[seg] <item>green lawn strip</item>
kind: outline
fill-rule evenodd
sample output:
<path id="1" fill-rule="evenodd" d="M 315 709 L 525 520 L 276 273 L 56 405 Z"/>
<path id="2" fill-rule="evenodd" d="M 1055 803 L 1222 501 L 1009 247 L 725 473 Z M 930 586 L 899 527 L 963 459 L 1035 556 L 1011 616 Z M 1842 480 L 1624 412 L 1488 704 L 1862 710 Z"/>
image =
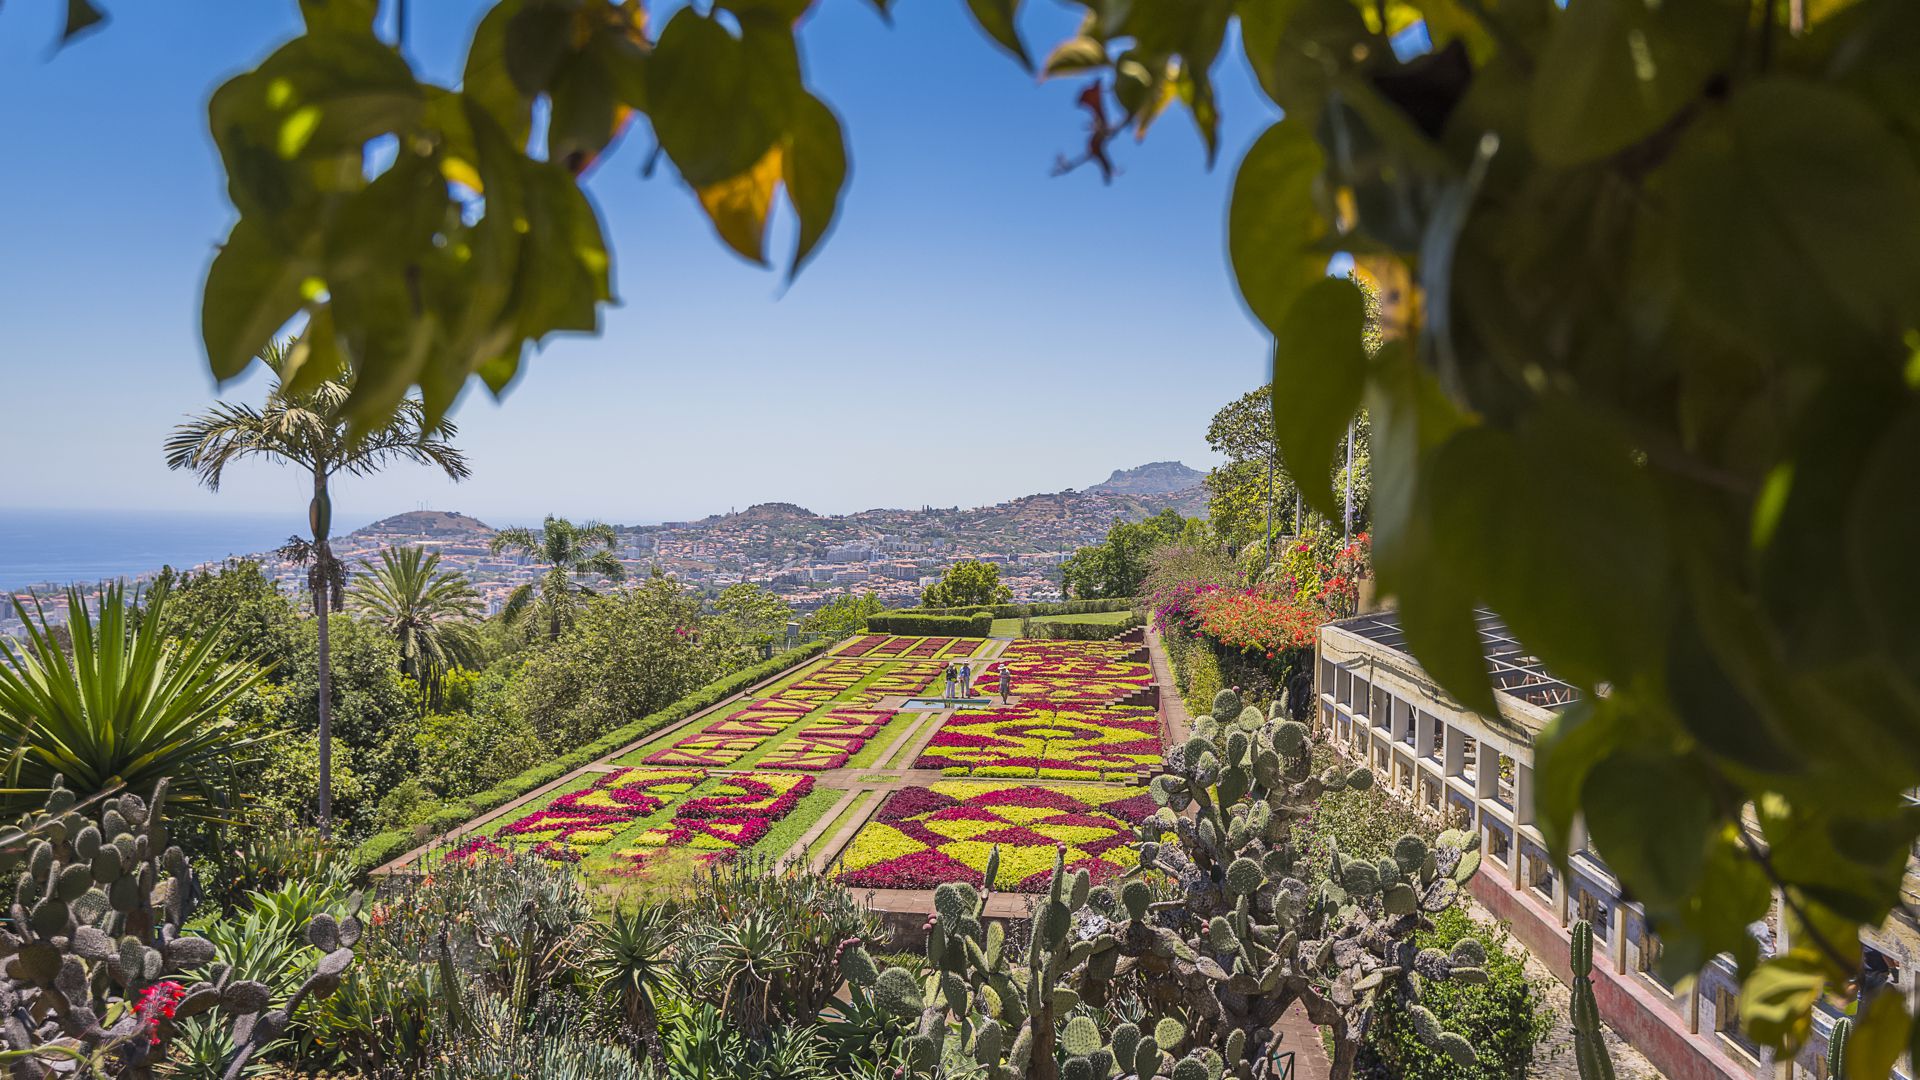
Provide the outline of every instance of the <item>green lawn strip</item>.
<path id="1" fill-rule="evenodd" d="M 754 855 L 777 859 L 796 843 L 812 824 L 829 811 L 846 793 L 842 790 L 817 787 L 799 800 L 788 814 L 774 825 L 766 835 L 750 849 Z"/>
<path id="2" fill-rule="evenodd" d="M 837 708 L 845 706 L 849 700 L 856 698 L 882 676 L 891 670 L 891 662 L 881 666 L 792 723 L 783 726 L 779 732 L 771 736 L 756 749 L 746 754 L 727 767 L 735 769 L 749 769 L 778 747 L 796 737 L 798 732 L 819 717 Z"/>
<path id="3" fill-rule="evenodd" d="M 865 809 L 875 797 L 884 794 L 876 791 L 868 791 L 861 794 L 828 825 L 808 848 L 807 855 L 809 863 L 817 861 L 836 835 L 846 826 L 848 822 L 865 813 Z"/>
<path id="4" fill-rule="evenodd" d="M 897 712 L 883 728 L 849 759 L 846 767 L 876 767 L 902 738 L 907 738 L 915 728 L 920 713 Z"/>
<path id="5" fill-rule="evenodd" d="M 1019 637 L 1022 620 L 1018 618 L 1001 618 L 993 621 L 989 631 L 990 637 Z"/>
<path id="6" fill-rule="evenodd" d="M 1044 616 L 1035 617 L 1030 621 L 1039 623 L 1088 624 L 1120 624 L 1131 618 L 1134 613 L 1130 610 Z"/>
<path id="7" fill-rule="evenodd" d="M 936 729 L 945 722 L 946 713 L 925 713 L 923 722 L 894 742 L 892 753 L 883 761 L 869 763 L 884 768 L 910 768 L 914 759 L 919 755 L 913 751 L 914 744 L 922 741 L 920 737 L 930 724 Z"/>

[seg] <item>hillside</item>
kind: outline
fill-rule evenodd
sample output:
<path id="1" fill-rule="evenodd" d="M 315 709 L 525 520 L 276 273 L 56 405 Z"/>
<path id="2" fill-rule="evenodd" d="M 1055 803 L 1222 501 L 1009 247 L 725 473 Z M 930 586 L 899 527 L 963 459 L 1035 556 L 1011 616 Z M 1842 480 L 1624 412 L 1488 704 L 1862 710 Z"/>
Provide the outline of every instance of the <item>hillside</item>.
<path id="1" fill-rule="evenodd" d="M 1206 475 L 1175 460 L 1149 463 L 1135 468 L 1115 470 L 1107 480 L 1088 489 L 1092 492 L 1115 494 L 1146 495 L 1161 495 L 1182 492 L 1200 485 Z"/>
<path id="2" fill-rule="evenodd" d="M 399 536 L 441 540 L 470 539 L 482 539 L 492 535 L 496 530 L 478 519 L 456 512 L 423 510 L 392 515 L 355 531 L 350 535 L 358 537 Z"/>

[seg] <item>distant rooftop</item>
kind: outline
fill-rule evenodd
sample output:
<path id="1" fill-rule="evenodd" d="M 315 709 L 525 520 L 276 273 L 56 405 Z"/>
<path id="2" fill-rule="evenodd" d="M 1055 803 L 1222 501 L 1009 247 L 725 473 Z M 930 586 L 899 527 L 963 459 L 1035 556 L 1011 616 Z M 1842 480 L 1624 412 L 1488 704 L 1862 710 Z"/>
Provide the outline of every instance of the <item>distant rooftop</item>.
<path id="1" fill-rule="evenodd" d="M 1539 658 L 1527 651 L 1495 613 L 1485 609 L 1476 609 L 1475 622 L 1494 689 L 1539 707 L 1557 711 L 1572 703 L 1580 695 L 1577 688 L 1552 676 Z M 1396 611 L 1386 611 L 1357 617 L 1332 624 L 1341 629 L 1418 661 L 1408 650 Z"/>

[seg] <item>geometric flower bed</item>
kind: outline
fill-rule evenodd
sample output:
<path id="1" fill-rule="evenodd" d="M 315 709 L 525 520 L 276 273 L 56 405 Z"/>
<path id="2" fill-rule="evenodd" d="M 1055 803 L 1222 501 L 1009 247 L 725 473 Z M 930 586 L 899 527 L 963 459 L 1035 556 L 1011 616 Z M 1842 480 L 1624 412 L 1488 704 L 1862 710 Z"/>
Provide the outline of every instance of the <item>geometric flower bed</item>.
<path id="1" fill-rule="evenodd" d="M 814 787 L 815 777 L 792 773 L 753 773 L 718 777 L 715 792 L 682 801 L 669 822 L 646 829 L 622 843 L 613 854 L 614 873 L 633 873 L 666 848 L 687 848 L 726 857 L 753 846 Z"/>
<path id="2" fill-rule="evenodd" d="M 1053 642 L 1022 640 L 1011 643 L 999 659 L 976 672 L 975 692 L 997 694 L 1001 669 L 1011 672 L 1010 692 L 1021 697 L 1043 699 L 1048 703 L 1111 704 L 1151 685 L 1153 680 L 1150 664 L 1118 658 L 1138 651 L 1138 646 L 1107 642 Z"/>
<path id="3" fill-rule="evenodd" d="M 1058 845 L 1064 844 L 1067 871 L 1086 868 L 1095 883 L 1111 880 L 1137 861 L 1132 828 L 1156 810 L 1155 803 L 1143 790 L 1090 785 L 1041 785 L 954 779 L 895 791 L 840 855 L 841 882 L 854 888 L 927 889 L 952 880 L 980 885 L 989 852 L 997 845 L 1001 857 L 996 886 L 1004 891 L 1039 892 L 1047 887 Z"/>
<path id="4" fill-rule="evenodd" d="M 847 658 L 870 657 L 890 659 L 904 658 L 927 659 L 935 658 L 958 659 L 972 656 L 986 641 L 981 638 L 967 638 L 896 636 L 869 634 L 854 639 L 836 651 L 834 655 Z"/>
<path id="5" fill-rule="evenodd" d="M 536 854 L 559 861 L 576 862 L 595 848 L 610 841 L 623 827 L 657 812 L 688 793 L 708 777 L 700 769 L 624 768 L 597 776 L 589 786 L 553 797 L 545 804 L 496 829 L 491 837 L 475 835 L 453 853 L 457 856 L 529 846 Z"/>
<path id="6" fill-rule="evenodd" d="M 994 709 L 960 711 L 947 719 L 925 748 L 913 767 L 943 769 L 949 775 L 1067 779 L 1129 778 L 1134 771 L 1157 764 L 1162 758 L 1158 719 L 1155 710 L 1112 706 L 1035 707 L 1023 704 Z"/>
<path id="7" fill-rule="evenodd" d="M 751 765 L 756 769 L 822 771 L 844 767 L 897 713 L 877 706 L 884 696 L 919 694 L 937 677 L 946 664 L 937 660 L 892 660 L 835 656 L 825 659 L 762 698 L 728 712 L 642 759 L 649 765 L 726 769 L 780 739 Z M 922 639 L 895 639 L 870 634 L 876 645 L 899 640 L 911 643 Z M 939 639 L 944 643 L 964 640 L 970 653 L 976 639 Z"/>

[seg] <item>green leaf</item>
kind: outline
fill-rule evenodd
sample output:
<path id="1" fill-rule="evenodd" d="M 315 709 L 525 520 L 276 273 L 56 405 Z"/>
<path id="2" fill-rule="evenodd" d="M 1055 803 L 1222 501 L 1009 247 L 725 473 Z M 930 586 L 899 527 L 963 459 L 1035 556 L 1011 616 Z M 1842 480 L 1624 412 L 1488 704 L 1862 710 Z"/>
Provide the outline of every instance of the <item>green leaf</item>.
<path id="1" fill-rule="evenodd" d="M 783 147 L 775 146 L 752 168 L 733 177 L 695 189 L 697 198 L 725 243 L 739 254 L 757 264 L 765 265 L 765 229 L 774 194 L 782 175 Z"/>
<path id="2" fill-rule="evenodd" d="M 1363 342 L 1366 314 L 1364 296 L 1349 280 L 1323 277 L 1300 293 L 1276 329 L 1272 386 L 1275 397 L 1275 427 L 1278 446 L 1308 503 L 1331 518 L 1339 515 L 1331 485 L 1335 452 L 1361 402 L 1367 359 Z"/>
<path id="3" fill-rule="evenodd" d="M 203 293 L 202 334 L 211 373 L 222 381 L 238 376 L 303 305 L 302 283 L 310 274 L 298 260 L 287 258 L 267 240 L 253 222 L 243 217 L 234 227 L 210 266 Z"/>
<path id="4" fill-rule="evenodd" d="M 1811 1011 L 1827 984 L 1819 958 L 1808 950 L 1796 948 L 1791 952 L 1768 959 L 1747 976 L 1741 987 L 1738 1003 L 1738 1013 L 1748 1034 L 1762 1044 L 1776 1047 L 1803 1044 L 1811 1028 Z M 1860 1076 L 1885 1075 L 1861 1072 Z"/>
<path id="5" fill-rule="evenodd" d="M 306 26 L 310 32 L 325 31 L 344 31 L 372 34 L 378 11 L 378 0 L 300 0 L 299 6 Z"/>
<path id="6" fill-rule="evenodd" d="M 361 191 L 349 198 L 323 236 L 328 279 L 343 278 L 381 266 L 399 266 L 419 255 L 455 208 L 449 201 L 445 180 L 433 159 L 404 150 L 390 168 Z"/>
<path id="7" fill-rule="evenodd" d="M 592 332 L 598 329 L 598 303 L 611 300 L 610 261 L 596 212 L 570 174 L 558 164 L 528 161 L 523 164 L 528 224 L 513 300 L 521 336 L 537 340 L 554 330 Z"/>
<path id="8" fill-rule="evenodd" d="M 1103 67 L 1109 62 L 1104 41 L 1084 35 L 1077 35 L 1064 40 L 1050 52 L 1043 66 L 1043 74 L 1048 77 Z"/>
<path id="9" fill-rule="evenodd" d="M 785 186 L 799 222 L 798 237 L 789 276 L 796 276 L 832 227 L 848 179 L 849 167 L 841 125 L 829 106 L 810 94 L 798 101 L 783 161 Z"/>
<path id="10" fill-rule="evenodd" d="M 526 147 L 531 129 L 532 95 L 521 93 L 509 71 L 506 53 L 508 28 L 523 6 L 522 0 L 501 0 L 482 19 L 474 33 L 465 64 L 461 90 L 463 96 L 476 102 L 489 112 L 514 146 L 521 149 Z"/>
<path id="11" fill-rule="evenodd" d="M 743 39 L 736 39 L 716 22 L 684 7 L 670 19 L 646 67 L 647 94 L 655 136 L 686 182 L 697 188 L 733 178 L 753 167 L 785 133 L 800 90 L 790 28 L 766 25 L 765 20 L 742 18 Z"/>
<path id="12" fill-rule="evenodd" d="M 1846 1076 L 1864 1078 L 1894 1075 L 1893 1070 L 1901 1054 L 1906 1051 L 1913 1024 L 1903 1005 L 1901 994 L 1882 992 L 1873 997 L 1866 1005 L 1863 1016 L 1846 1044 Z"/>
<path id="13" fill-rule="evenodd" d="M 1911 406 L 1887 429 L 1866 461 L 1853 497 L 1847 524 L 1848 567 L 1856 599 L 1898 670 L 1920 672 L 1920 623 L 1914 616 L 1912 601 L 1920 592 L 1920 509 L 1920 500 L 1914 497 L 1914 465 L 1920 461 L 1920 407 Z"/>
<path id="14" fill-rule="evenodd" d="M 1029 71 L 1033 71 L 1033 63 L 1020 37 L 1016 26 L 1020 0 L 967 0 L 969 10 L 982 30 Z"/>
<path id="15" fill-rule="evenodd" d="M 1325 161 L 1309 127 L 1291 117 L 1268 128 L 1249 149 L 1236 174 L 1228 215 L 1228 246 L 1237 284 L 1254 316 L 1276 333 L 1299 293 L 1325 276 L 1331 230 L 1316 201 L 1315 193 Z"/>
<path id="16" fill-rule="evenodd" d="M 1289 116 L 1310 130 L 1317 121 L 1333 79 L 1372 36 L 1357 6 L 1348 0 L 1242 0 L 1237 6 L 1243 50 L 1263 92 Z"/>
<path id="17" fill-rule="evenodd" d="M 1651 482 L 1614 425 L 1577 410 L 1550 403 L 1536 408 L 1516 436 L 1514 486 L 1501 503 L 1503 517 L 1493 535 L 1501 571 L 1486 579 L 1487 597 L 1518 637 L 1561 678 L 1581 686 L 1628 681 L 1657 669 L 1666 645 L 1665 604 L 1670 575 L 1662 509 Z"/>
<path id="18" fill-rule="evenodd" d="M 1784 78 L 1750 84 L 1737 92 L 1723 116 L 1691 125 L 1663 174 L 1662 186 L 1671 193 L 1670 219 L 1680 224 L 1672 239 L 1687 292 L 1726 330 L 1776 355 L 1793 356 L 1801 350 L 1832 365 L 1876 361 L 1920 316 L 1920 167 L 1892 131 L 1857 96 Z M 1851 326 L 1833 318 L 1837 310 L 1851 316 Z"/>
<path id="19" fill-rule="evenodd" d="M 1583 698 L 1556 716 L 1536 737 L 1534 806 L 1537 824 L 1550 852 L 1563 868 L 1571 854 L 1571 834 L 1585 784 L 1591 769 L 1625 745 L 1625 727 L 1607 699 Z"/>
<path id="20" fill-rule="evenodd" d="M 575 177 L 584 173 L 619 133 L 628 115 L 621 98 L 614 70 L 600 50 L 592 48 L 567 55 L 553 74 L 550 93 L 550 113 L 547 137 L 547 160 L 561 162 Z M 623 36 L 603 30 L 595 34 L 595 41 L 624 40 Z"/>
<path id="21" fill-rule="evenodd" d="M 791 25 L 805 15 L 812 6 L 814 0 L 720 0 L 719 6 L 740 14 L 756 14 L 772 18 Z"/>
<path id="22" fill-rule="evenodd" d="M 60 44 L 65 45 L 87 31 L 104 23 L 107 17 L 89 0 L 67 0 L 66 9 L 66 17 Z"/>
<path id="23" fill-rule="evenodd" d="M 1549 164 L 1571 165 L 1614 153 L 1654 133 L 1701 93 L 1709 77 L 1724 68 L 1743 28 L 1747 8 L 1706 2 L 1661 3 L 1650 0 L 1571 0 L 1556 22 L 1539 61 L 1530 103 L 1528 133 L 1535 152 Z"/>
<path id="24" fill-rule="evenodd" d="M 1683 906 L 1703 876 L 1716 813 L 1701 778 L 1683 760 L 1642 749 L 1628 749 L 1613 753 L 1590 765 L 1580 800 L 1597 851 L 1630 890 L 1652 906 L 1673 910 Z"/>
<path id="25" fill-rule="evenodd" d="M 565 6 L 548 3 L 522 4 L 512 16 L 506 28 L 504 43 L 504 59 L 507 74 L 522 97 L 533 98 L 550 90 L 562 65 L 574 52 L 575 14 Z"/>

